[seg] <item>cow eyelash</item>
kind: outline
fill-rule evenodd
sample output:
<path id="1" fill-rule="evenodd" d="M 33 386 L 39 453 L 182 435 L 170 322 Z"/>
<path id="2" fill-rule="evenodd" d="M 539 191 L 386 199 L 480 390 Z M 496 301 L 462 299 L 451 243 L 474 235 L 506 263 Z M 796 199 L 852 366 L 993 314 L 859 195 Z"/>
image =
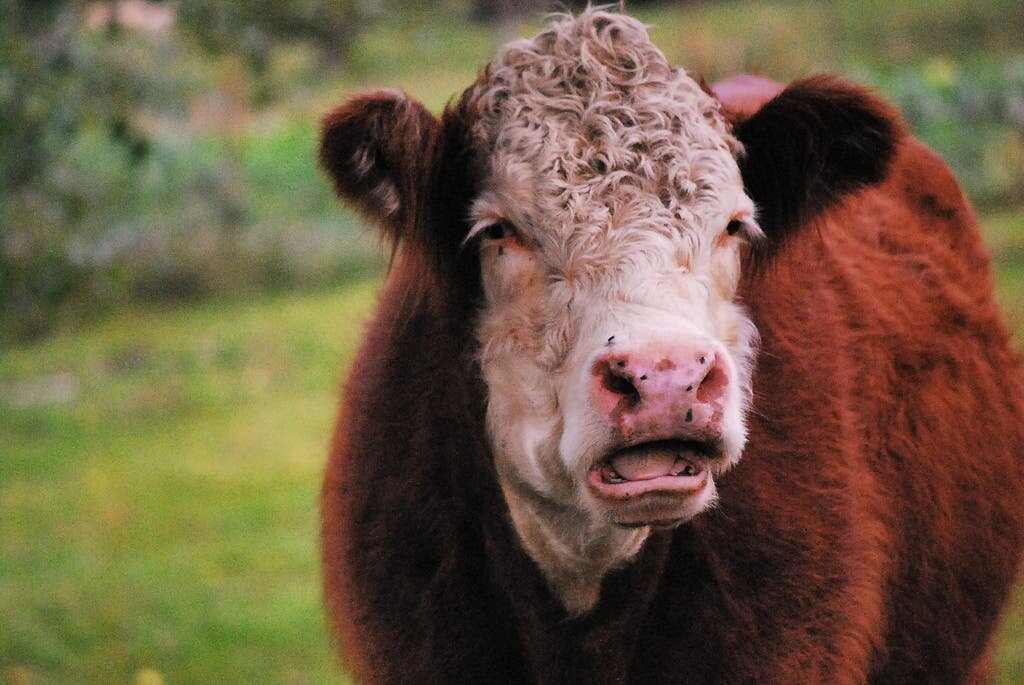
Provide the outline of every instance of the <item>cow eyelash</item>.
<path id="1" fill-rule="evenodd" d="M 506 238 L 513 237 L 516 233 L 516 229 L 514 225 L 505 220 L 500 220 L 487 225 L 481 228 L 478 234 L 487 240 L 501 240 Z"/>
<path id="2" fill-rule="evenodd" d="M 477 221 L 468 232 L 460 245 L 460 249 L 472 243 L 479 243 L 479 241 L 499 241 L 518 237 L 519 233 L 515 225 L 506 219 L 486 218 Z"/>

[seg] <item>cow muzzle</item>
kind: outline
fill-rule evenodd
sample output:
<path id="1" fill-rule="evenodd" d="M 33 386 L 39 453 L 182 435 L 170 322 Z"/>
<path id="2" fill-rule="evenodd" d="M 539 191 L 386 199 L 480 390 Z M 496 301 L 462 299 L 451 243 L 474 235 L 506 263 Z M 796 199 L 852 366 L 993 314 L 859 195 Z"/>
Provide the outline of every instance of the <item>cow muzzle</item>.
<path id="1" fill-rule="evenodd" d="M 713 473 L 716 463 L 722 459 L 723 420 L 734 374 L 727 352 L 719 345 L 709 343 L 686 346 L 675 345 L 667 352 L 656 346 L 604 352 L 591 365 L 590 391 L 592 404 L 612 437 L 609 448 L 589 469 L 586 481 L 592 495 L 603 505 L 610 521 L 626 526 L 672 525 L 689 519 L 710 505 L 715 496 Z"/>

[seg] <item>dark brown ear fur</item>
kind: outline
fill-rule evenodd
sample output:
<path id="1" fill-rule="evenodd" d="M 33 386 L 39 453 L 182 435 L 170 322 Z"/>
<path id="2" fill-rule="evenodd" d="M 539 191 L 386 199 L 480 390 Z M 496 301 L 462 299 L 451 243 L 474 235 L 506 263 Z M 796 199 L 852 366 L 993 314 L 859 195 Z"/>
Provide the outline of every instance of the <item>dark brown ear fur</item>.
<path id="1" fill-rule="evenodd" d="M 898 143 L 905 134 L 904 124 L 898 112 L 863 88 L 830 76 L 817 76 L 793 82 L 751 116 L 737 123 L 735 132 L 747 151 L 739 162 L 747 190 L 758 207 L 760 224 L 769 239 L 761 248 L 762 254 L 771 252 L 811 217 L 857 189 L 881 181 L 887 174 Z"/>
<path id="2" fill-rule="evenodd" d="M 478 265 L 460 249 L 468 229 L 469 203 L 474 196 L 476 179 L 469 128 L 472 117 L 463 98 L 449 106 L 439 121 L 422 104 L 397 91 L 381 90 L 356 95 L 323 119 L 320 155 L 321 164 L 333 181 L 339 197 L 357 208 L 369 219 L 378 224 L 383 235 L 390 240 L 395 255 L 401 247 L 403 271 L 417 272 L 418 293 L 440 291 L 435 286 L 454 275 L 458 282 L 449 282 L 447 288 L 471 297 L 476 290 Z"/>
<path id="3" fill-rule="evenodd" d="M 338 196 L 357 207 L 366 217 L 379 225 L 383 233 L 395 243 L 407 236 L 412 229 L 429 186 L 441 126 L 439 121 L 421 104 L 397 91 L 379 90 L 356 95 L 323 118 L 320 154 L 320 163 L 331 178 Z"/>

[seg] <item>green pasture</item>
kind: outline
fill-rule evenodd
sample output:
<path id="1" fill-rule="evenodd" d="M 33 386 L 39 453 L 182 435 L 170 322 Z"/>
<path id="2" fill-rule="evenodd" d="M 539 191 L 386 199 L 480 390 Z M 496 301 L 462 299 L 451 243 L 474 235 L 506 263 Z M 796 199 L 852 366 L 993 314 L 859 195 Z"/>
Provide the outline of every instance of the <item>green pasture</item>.
<path id="1" fill-rule="evenodd" d="M 316 552 L 317 490 L 342 370 L 353 349 L 373 299 L 374 283 L 361 283 L 330 292 L 177 308 L 124 311 L 80 334 L 0 353 L 0 634 L 0 669 L 11 682 L 109 683 L 152 682 L 157 673 L 168 683 L 304 683 L 337 680 L 321 615 Z"/>

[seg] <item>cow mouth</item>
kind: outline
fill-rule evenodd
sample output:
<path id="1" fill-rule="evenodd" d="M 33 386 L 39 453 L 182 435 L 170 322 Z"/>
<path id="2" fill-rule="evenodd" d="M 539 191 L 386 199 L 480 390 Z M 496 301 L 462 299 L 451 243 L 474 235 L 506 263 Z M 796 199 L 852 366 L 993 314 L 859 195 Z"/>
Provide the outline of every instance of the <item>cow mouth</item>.
<path id="1" fill-rule="evenodd" d="M 714 444 L 679 440 L 662 440 L 634 445 L 614 452 L 591 468 L 588 477 L 588 484 L 595 495 L 604 500 L 620 501 L 633 500 L 641 496 L 659 493 L 677 497 L 698 494 L 705 488 L 710 478 L 710 463 L 717 451 Z"/>

